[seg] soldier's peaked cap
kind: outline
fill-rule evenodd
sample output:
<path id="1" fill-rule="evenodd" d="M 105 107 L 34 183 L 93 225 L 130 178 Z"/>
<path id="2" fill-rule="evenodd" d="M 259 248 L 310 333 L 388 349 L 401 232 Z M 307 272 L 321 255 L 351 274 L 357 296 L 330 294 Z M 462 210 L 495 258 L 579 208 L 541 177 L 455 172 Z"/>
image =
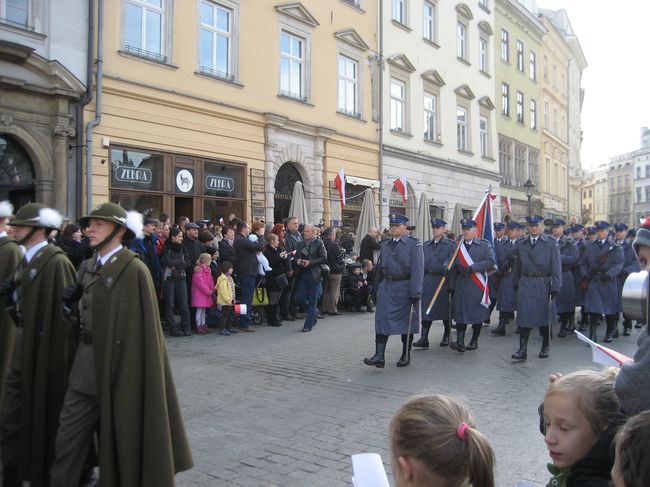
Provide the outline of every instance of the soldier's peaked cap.
<path id="1" fill-rule="evenodd" d="M 431 219 L 431 222 L 432 227 L 444 227 L 448 224 L 443 220 L 438 218 Z"/>
<path id="2" fill-rule="evenodd" d="M 392 224 L 402 224 L 406 225 L 409 221 L 409 220 L 405 215 L 399 214 L 393 214 L 389 215 L 389 223 Z"/>
<path id="3" fill-rule="evenodd" d="M 623 231 L 628 230 L 628 226 L 624 223 L 620 222 L 618 222 L 614 224 L 614 230 L 617 231 Z"/>
<path id="4" fill-rule="evenodd" d="M 579 232 L 583 230 L 584 229 L 584 225 L 580 224 L 575 224 L 571 227 L 571 231 L 575 233 L 575 232 Z"/>
<path id="5" fill-rule="evenodd" d="M 505 228 L 505 224 L 500 222 L 495 222 L 493 225 L 494 230 L 502 230 Z"/>
<path id="6" fill-rule="evenodd" d="M 519 223 L 515 221 L 511 221 L 507 224 L 507 229 L 509 230 L 518 229 L 522 229 L 525 227 Z"/>
<path id="7" fill-rule="evenodd" d="M 531 216 L 527 216 L 526 219 L 526 223 L 529 225 L 539 225 L 543 220 L 542 216 L 537 215 L 533 215 Z"/>
<path id="8" fill-rule="evenodd" d="M 610 228 L 610 224 L 608 222 L 604 221 L 596 221 L 594 226 L 599 230 L 602 229 L 608 229 Z"/>
<path id="9" fill-rule="evenodd" d="M 101 204 L 79 220 L 81 225 L 87 227 L 91 219 L 99 219 L 112 222 L 126 229 L 125 240 L 131 240 L 136 237 L 141 238 L 143 235 L 143 215 L 135 211 L 127 211 L 119 205 L 111 202 Z"/>
<path id="10" fill-rule="evenodd" d="M 63 221 L 61 214 L 57 211 L 44 205 L 37 203 L 30 203 L 19 209 L 16 216 L 8 223 L 13 226 L 40 227 L 50 229 L 58 229 L 61 225 Z"/>
<path id="11" fill-rule="evenodd" d="M 469 218 L 465 219 L 461 219 L 460 221 L 460 224 L 462 228 L 469 228 L 476 227 L 477 225 L 475 221 Z"/>

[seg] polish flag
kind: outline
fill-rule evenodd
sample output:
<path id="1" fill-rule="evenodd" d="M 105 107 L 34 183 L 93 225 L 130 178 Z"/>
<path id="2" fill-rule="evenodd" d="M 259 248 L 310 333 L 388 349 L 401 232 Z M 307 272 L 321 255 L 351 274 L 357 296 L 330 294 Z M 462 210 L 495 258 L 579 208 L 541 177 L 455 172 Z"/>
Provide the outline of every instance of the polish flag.
<path id="1" fill-rule="evenodd" d="M 345 195 L 345 175 L 344 170 L 342 167 L 334 180 L 336 186 L 338 190 L 341 201 L 341 207 L 344 209 L 346 196 Z"/>
<path id="2" fill-rule="evenodd" d="M 404 176 L 402 176 L 395 180 L 394 185 L 394 186 L 402 196 L 405 205 L 408 199 L 407 186 L 407 178 Z"/>
<path id="3" fill-rule="evenodd" d="M 508 195 L 508 197 L 502 197 L 502 201 L 504 208 L 505 206 L 506 214 L 512 214 L 511 199 Z"/>
<path id="4" fill-rule="evenodd" d="M 626 362 L 633 360 L 633 359 L 627 356 L 609 348 L 601 345 L 591 340 L 583 334 L 577 331 L 574 331 L 580 340 L 586 343 L 591 348 L 592 354 L 592 362 L 608 366 L 621 367 Z"/>

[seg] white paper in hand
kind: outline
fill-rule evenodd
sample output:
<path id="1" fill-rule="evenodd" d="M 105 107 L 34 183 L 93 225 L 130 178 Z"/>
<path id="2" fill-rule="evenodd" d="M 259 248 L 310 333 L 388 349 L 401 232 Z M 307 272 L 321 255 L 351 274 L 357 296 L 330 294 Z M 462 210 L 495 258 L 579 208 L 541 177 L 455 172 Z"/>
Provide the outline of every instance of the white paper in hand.
<path id="1" fill-rule="evenodd" d="M 375 453 L 364 453 L 362 454 L 356 454 L 351 456 L 353 471 L 353 487 L 389 487 L 388 480 L 386 474 L 380 455 Z"/>

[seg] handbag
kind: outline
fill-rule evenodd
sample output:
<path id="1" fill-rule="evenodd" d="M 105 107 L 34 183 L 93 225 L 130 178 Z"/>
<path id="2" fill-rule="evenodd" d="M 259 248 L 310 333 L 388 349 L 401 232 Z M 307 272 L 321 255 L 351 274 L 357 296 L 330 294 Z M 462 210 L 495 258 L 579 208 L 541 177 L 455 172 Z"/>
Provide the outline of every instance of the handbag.
<path id="1" fill-rule="evenodd" d="M 279 275 L 275 278 L 275 282 L 279 289 L 284 289 L 289 286 L 289 282 L 286 273 L 284 273 Z"/>
<path id="2" fill-rule="evenodd" d="M 255 306 L 265 306 L 269 304 L 268 294 L 266 288 L 262 287 L 256 287 L 254 291 L 252 305 Z"/>
<path id="3" fill-rule="evenodd" d="M 330 268 L 328 264 L 322 264 L 320 265 L 321 269 L 321 275 L 323 279 L 327 279 L 330 273 Z"/>

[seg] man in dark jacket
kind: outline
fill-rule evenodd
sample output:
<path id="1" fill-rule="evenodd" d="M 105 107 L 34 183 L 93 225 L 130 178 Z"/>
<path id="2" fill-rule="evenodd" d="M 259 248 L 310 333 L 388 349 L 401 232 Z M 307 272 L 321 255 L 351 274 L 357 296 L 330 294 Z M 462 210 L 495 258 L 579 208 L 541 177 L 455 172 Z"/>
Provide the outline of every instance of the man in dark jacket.
<path id="1" fill-rule="evenodd" d="M 157 243 L 158 238 L 156 234 L 156 221 L 149 218 L 145 218 L 143 224 L 143 237 L 134 239 L 129 246 L 130 250 L 136 253 L 149 269 L 156 291 L 160 292 L 161 280 L 159 258 L 156 251 Z"/>
<path id="2" fill-rule="evenodd" d="M 345 251 L 336 240 L 336 230 L 330 226 L 323 231 L 321 237 L 324 243 L 327 253 L 328 265 L 330 270 L 327 278 L 324 283 L 324 290 L 322 304 L 322 308 L 323 314 L 336 315 L 342 315 L 337 309 L 337 303 L 339 298 L 342 275 L 345 269 Z"/>
<path id="3" fill-rule="evenodd" d="M 257 256 L 256 254 L 264 249 L 264 242 L 262 238 L 257 241 L 249 240 L 250 230 L 248 223 L 237 219 L 236 224 L 236 233 L 233 246 L 236 258 L 234 265 L 234 271 L 237 275 L 239 279 L 241 290 L 241 303 L 247 306 L 247 315 L 240 315 L 240 330 L 246 332 L 254 332 L 256 330 L 250 326 L 251 322 L 251 315 L 253 296 L 255 288 L 258 265 Z M 261 232 L 265 231 L 262 227 Z"/>
<path id="4" fill-rule="evenodd" d="M 290 216 L 285 221 L 285 226 L 286 230 L 284 242 L 284 249 L 289 254 L 290 258 L 295 257 L 295 251 L 299 242 L 303 240 L 302 236 L 299 230 L 300 223 L 298 218 L 294 216 Z M 289 287 L 291 291 L 288 303 L 285 302 L 281 307 L 282 320 L 294 321 L 297 317 L 296 294 L 296 282 L 297 278 L 294 269 L 288 273 L 289 277 Z"/>
<path id="5" fill-rule="evenodd" d="M 322 273 L 321 264 L 327 264 L 327 252 L 321 239 L 315 237 L 315 227 L 309 224 L 305 226 L 303 234 L 304 240 L 298 243 L 296 251 L 296 266 L 300 271 L 297 280 L 298 289 L 296 295 L 296 301 L 307 309 L 307 313 L 303 327 L 302 332 L 309 332 L 316 323 L 317 317 L 317 312 L 316 305 L 319 297 L 322 291 Z"/>
<path id="6" fill-rule="evenodd" d="M 374 227 L 369 227 L 366 236 L 362 240 L 360 245 L 359 256 L 359 261 L 368 260 L 375 263 L 374 254 L 375 251 L 379 252 L 381 250 L 381 246 L 378 240 L 378 230 Z"/>

